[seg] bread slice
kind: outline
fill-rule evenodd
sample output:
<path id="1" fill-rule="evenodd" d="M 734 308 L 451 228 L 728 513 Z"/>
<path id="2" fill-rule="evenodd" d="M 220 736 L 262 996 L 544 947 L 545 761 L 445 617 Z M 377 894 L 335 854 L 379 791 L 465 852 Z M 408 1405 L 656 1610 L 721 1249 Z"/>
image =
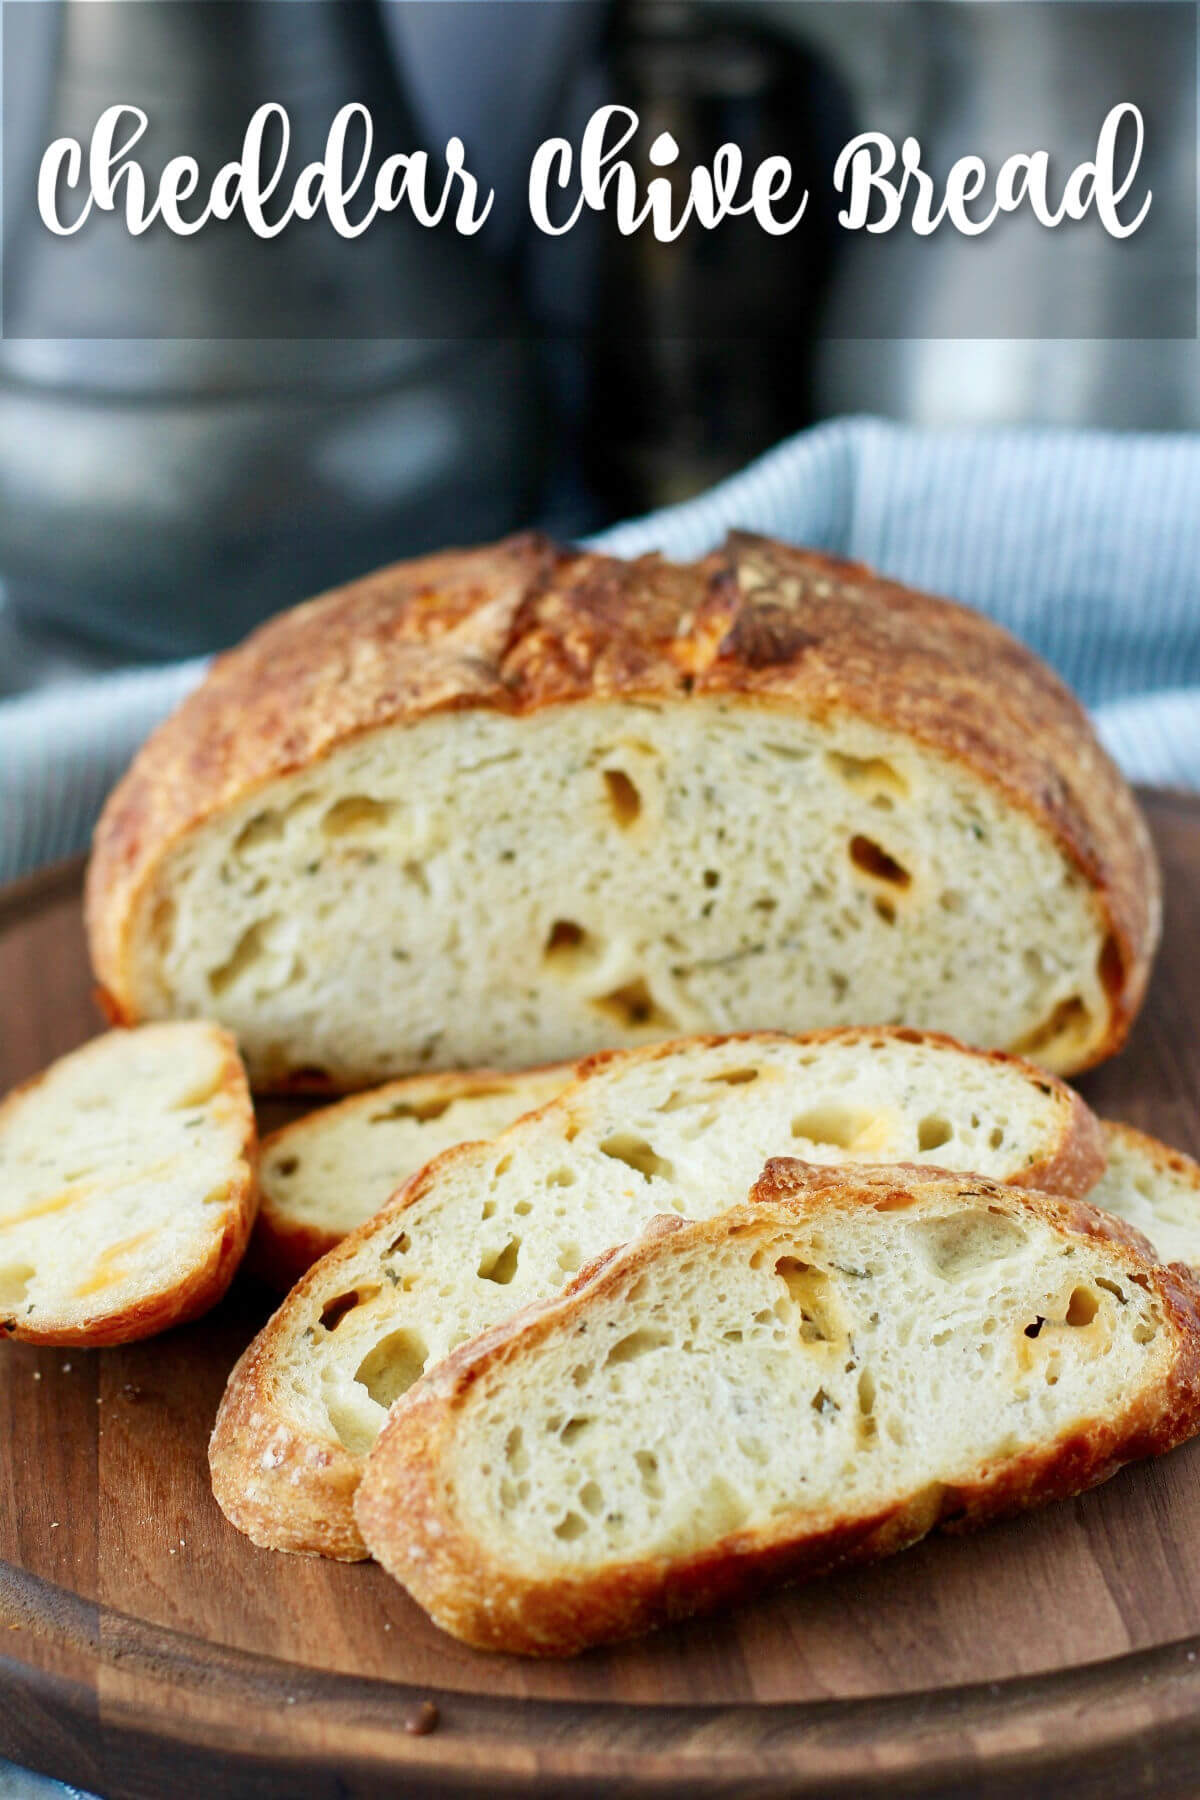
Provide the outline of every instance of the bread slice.
<path id="1" fill-rule="evenodd" d="M 1027 1054 L 1061 1073 L 1081 1069 L 1117 1049 L 1140 1002 L 1159 928 L 1159 877 L 1149 837 L 1133 797 L 1069 693 L 1043 664 L 987 619 L 812 552 L 738 533 L 695 565 L 560 550 L 537 536 L 399 565 L 280 617 L 226 657 L 143 750 L 104 810 L 88 882 L 87 911 L 94 966 L 116 1019 L 216 1016 L 236 1031 L 256 1089 L 355 1090 L 406 1074 L 451 1067 L 525 1067 L 686 1033 L 773 1027 L 795 1031 L 884 1018 Z"/>
<path id="2" fill-rule="evenodd" d="M 244 1253 L 257 1206 L 255 1121 L 245 1074 L 231 1035 L 211 1024 L 181 1022 L 113 1032 L 96 1038 L 11 1093 L 0 1107 L 0 1334 L 42 1344 L 116 1345 L 144 1338 L 202 1314 L 223 1295 Z"/>
<path id="3" fill-rule="evenodd" d="M 574 1063 L 508 1074 L 490 1070 L 457 1071 L 403 1079 L 324 1108 L 271 1134 L 260 1146 L 261 1203 L 249 1254 L 254 1269 L 273 1285 L 285 1291 L 318 1259 L 382 1206 L 410 1176 L 443 1150 L 462 1142 L 492 1138 L 517 1118 L 556 1097 L 575 1075 Z"/>
<path id="4" fill-rule="evenodd" d="M 364 1553 L 350 1507 L 363 1462 L 389 1406 L 429 1364 L 529 1301 L 554 1295 L 593 1255 L 636 1235 L 656 1212 L 708 1217 L 748 1190 L 770 1156 L 787 1151 L 818 1162 L 924 1160 L 1068 1192 L 1085 1192 L 1104 1167 L 1099 1127 L 1076 1094 L 1028 1065 L 904 1030 L 850 1030 L 795 1039 L 769 1034 L 681 1043 L 599 1057 L 559 1098 L 491 1142 L 452 1148 L 413 1178 L 386 1207 L 307 1273 L 239 1361 L 220 1408 L 209 1454 L 216 1497 L 231 1521 L 261 1545 L 352 1558 Z"/>
<path id="5" fill-rule="evenodd" d="M 1200 1166 L 1192 1159 L 1128 1125 L 1103 1122 L 1108 1161 L 1104 1174 L 1088 1195 L 1089 1202 L 1131 1223 L 1150 1241 L 1163 1261 L 1186 1264 L 1200 1276 Z"/>
<path id="6" fill-rule="evenodd" d="M 476 1647 L 545 1656 L 636 1633 L 763 1588 L 900 1550 L 937 1528 L 965 1529 L 1105 1481 L 1126 1461 L 1168 1450 L 1200 1429 L 1200 1323 L 1195 1286 L 1157 1263 L 1134 1233 L 1086 1206 L 969 1178 L 906 1169 L 821 1171 L 786 1160 L 770 1164 L 750 1201 L 700 1224 L 658 1219 L 641 1239 L 598 1260 L 564 1297 L 531 1309 L 456 1351 L 395 1407 L 369 1459 L 355 1509 L 368 1547 L 444 1629 Z"/>

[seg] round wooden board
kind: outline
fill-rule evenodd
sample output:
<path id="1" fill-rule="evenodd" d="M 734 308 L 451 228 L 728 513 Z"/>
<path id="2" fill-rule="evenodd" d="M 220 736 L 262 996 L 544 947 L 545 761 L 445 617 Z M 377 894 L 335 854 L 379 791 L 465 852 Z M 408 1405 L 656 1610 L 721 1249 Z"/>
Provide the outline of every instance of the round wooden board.
<path id="1" fill-rule="evenodd" d="M 972 1538 L 933 1540 L 893 1560 L 611 1651 L 544 1665 L 473 1654 L 439 1633 L 382 1571 L 258 1552 L 226 1524 L 210 1496 L 204 1450 L 226 1371 L 267 1310 L 267 1297 L 245 1283 L 207 1320 L 147 1344 L 94 1354 L 0 1345 L 0 1754 L 79 1783 L 113 1800 L 171 1800 L 182 1795 L 330 1797 L 488 1792 L 697 1795 L 974 1795 L 1120 1797 L 1196 1793 L 1200 1752 L 1200 1441 L 1090 1494 Z M 1200 799 L 1146 796 L 1166 875 L 1166 936 L 1150 999 L 1125 1054 L 1081 1083 L 1092 1104 L 1200 1155 Z M 95 1032 L 74 866 L 0 894 L 0 1089 Z M 434 1700 L 439 1723 L 427 1736 L 407 1729 L 420 1702 Z"/>

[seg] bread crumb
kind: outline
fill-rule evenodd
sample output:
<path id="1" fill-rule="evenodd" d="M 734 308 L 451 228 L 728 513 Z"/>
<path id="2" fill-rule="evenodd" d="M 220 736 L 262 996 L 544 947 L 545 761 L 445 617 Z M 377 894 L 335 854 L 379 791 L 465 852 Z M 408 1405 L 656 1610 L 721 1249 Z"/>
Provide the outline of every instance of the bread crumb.
<path id="1" fill-rule="evenodd" d="M 404 1731 L 410 1735 L 427 1735 L 437 1728 L 440 1716 L 436 1703 L 426 1700 L 408 1714 L 404 1721 Z"/>
<path id="2" fill-rule="evenodd" d="M 72 1365 L 70 1361 L 65 1361 L 61 1366 L 64 1373 L 71 1371 Z"/>

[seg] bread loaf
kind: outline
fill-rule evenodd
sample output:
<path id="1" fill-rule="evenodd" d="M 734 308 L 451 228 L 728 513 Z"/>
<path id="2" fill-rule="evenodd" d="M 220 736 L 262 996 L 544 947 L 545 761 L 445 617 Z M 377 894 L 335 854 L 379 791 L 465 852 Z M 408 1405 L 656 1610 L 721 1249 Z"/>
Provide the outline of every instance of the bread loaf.
<path id="1" fill-rule="evenodd" d="M 959 1530 L 1092 1486 L 1132 1459 L 1167 1450 L 1200 1430 L 1200 1334 L 1195 1287 L 1153 1261 L 1134 1234 L 1085 1206 L 976 1180 L 908 1170 L 815 1170 L 787 1161 L 770 1165 L 752 1201 L 701 1224 L 661 1219 L 638 1241 L 599 1260 L 565 1297 L 533 1308 L 462 1348 L 422 1379 L 393 1411 L 370 1457 L 355 1508 L 368 1548 L 447 1631 L 479 1648 L 555 1655 L 657 1626 L 756 1590 L 903 1549 L 937 1527 Z"/>
<path id="2" fill-rule="evenodd" d="M 256 1272 L 280 1289 L 288 1289 L 311 1264 L 380 1208 L 412 1174 L 445 1149 L 462 1142 L 492 1138 L 518 1117 L 556 1096 L 573 1077 L 575 1064 L 510 1073 L 485 1070 L 453 1072 L 403 1079 L 328 1106 L 278 1130 L 262 1142 L 260 1158 L 261 1203 L 249 1254 Z"/>
<path id="3" fill-rule="evenodd" d="M 718 550 L 688 566 L 562 550 L 533 535 L 399 565 L 278 618 L 216 664 L 204 684 L 150 740 L 104 810 L 89 876 L 86 908 L 94 966 L 115 1019 L 215 1015 L 237 1033 L 256 1088 L 357 1089 L 408 1073 L 458 1066 L 522 1067 L 689 1032 L 769 1027 L 793 1030 L 885 1019 L 1020 1051 L 1063 1073 L 1087 1067 L 1118 1047 L 1141 1000 L 1160 922 L 1157 867 L 1138 807 L 1068 691 L 1035 657 L 987 619 L 818 554 L 736 533 Z"/>
<path id="4" fill-rule="evenodd" d="M 1200 1276 L 1200 1165 L 1148 1135 L 1126 1125 L 1103 1122 L 1107 1162 L 1102 1178 L 1087 1194 L 1090 1203 L 1125 1220 L 1147 1237 L 1162 1261 L 1186 1264 Z"/>
<path id="5" fill-rule="evenodd" d="M 725 1040 L 696 1040 L 597 1057 L 561 1096 L 492 1141 L 446 1151 L 303 1278 L 235 1367 L 220 1410 L 209 1453 L 215 1493 L 228 1518 L 261 1545 L 349 1558 L 363 1554 L 350 1505 L 364 1459 L 390 1405 L 417 1376 L 457 1345 L 531 1300 L 551 1297 L 595 1254 L 636 1235 L 657 1212 L 705 1218 L 745 1196 L 769 1157 L 786 1150 L 820 1163 L 913 1160 L 968 1169 L 1065 1192 L 1085 1192 L 1104 1168 L 1098 1125 L 1076 1094 L 1032 1066 L 902 1030 L 845 1030 L 796 1040 L 763 1033 Z"/>
<path id="6" fill-rule="evenodd" d="M 115 1345 L 143 1338 L 202 1314 L 223 1295 L 243 1255 L 256 1210 L 255 1125 L 246 1078 L 231 1036 L 209 1024 L 175 1023 L 109 1033 L 84 1045 L 8 1096 L 0 1108 L 0 1334 L 43 1344 Z"/>

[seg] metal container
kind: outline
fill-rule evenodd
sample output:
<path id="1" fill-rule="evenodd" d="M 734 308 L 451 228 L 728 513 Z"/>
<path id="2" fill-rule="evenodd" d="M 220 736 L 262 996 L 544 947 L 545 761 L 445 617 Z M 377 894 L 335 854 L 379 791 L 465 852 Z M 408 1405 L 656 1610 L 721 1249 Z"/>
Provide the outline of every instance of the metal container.
<path id="1" fill-rule="evenodd" d="M 530 356 L 506 281 L 474 240 L 427 230 L 398 213 L 349 243 L 325 228 L 294 227 L 266 243 L 231 222 L 182 239 L 156 227 L 132 242 L 119 218 L 94 216 L 75 238 L 52 239 L 29 203 L 6 219 L 5 340 L 0 346 L 0 576 L 18 613 L 146 654 L 177 654 L 223 646 L 276 608 L 405 553 L 497 535 L 526 516 L 537 491 L 538 410 Z M 293 166 L 320 154 L 331 117 L 348 98 L 365 102 L 387 149 L 417 149 L 421 138 L 395 77 L 376 9 L 366 0 L 313 0 L 298 6 L 191 0 L 149 5 L 110 0 L 64 0 L 61 5 L 8 9 L 5 48 L 10 189 L 31 197 L 34 147 L 64 133 L 86 140 L 103 105 L 133 97 L 149 114 L 161 157 L 186 149 L 210 175 L 239 149 L 248 115 L 267 97 L 288 107 L 294 134 Z"/>

